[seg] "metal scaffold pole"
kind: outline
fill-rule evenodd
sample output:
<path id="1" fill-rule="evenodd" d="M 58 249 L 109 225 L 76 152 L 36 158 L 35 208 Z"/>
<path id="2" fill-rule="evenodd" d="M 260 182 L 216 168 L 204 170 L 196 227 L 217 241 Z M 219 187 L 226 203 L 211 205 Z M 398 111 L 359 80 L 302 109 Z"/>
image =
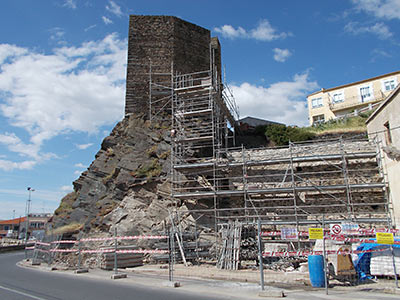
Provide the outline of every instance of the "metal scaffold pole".
<path id="1" fill-rule="evenodd" d="M 354 216 L 353 212 L 354 210 L 351 197 L 351 193 L 348 176 L 347 163 L 345 155 L 345 151 L 342 137 L 340 137 L 340 149 L 342 157 L 342 170 L 344 182 L 346 190 L 347 208 L 348 216 L 349 220 L 353 220 Z"/>
<path id="2" fill-rule="evenodd" d="M 295 217 L 296 227 L 298 233 L 299 231 L 298 210 L 297 204 L 296 193 L 296 185 L 294 169 L 293 158 L 293 153 L 292 144 L 289 140 L 290 163 L 291 175 L 292 189 L 293 197 L 293 201 Z M 297 246 L 299 250 L 300 248 L 300 241 L 298 237 L 298 241 Z"/>
<path id="3" fill-rule="evenodd" d="M 259 218 L 257 223 L 258 243 L 258 247 L 259 261 L 260 279 L 261 290 L 264 291 L 264 277 L 263 262 L 263 258 L 262 251 L 263 253 L 262 246 L 262 236 L 261 225 L 261 221 Z"/>

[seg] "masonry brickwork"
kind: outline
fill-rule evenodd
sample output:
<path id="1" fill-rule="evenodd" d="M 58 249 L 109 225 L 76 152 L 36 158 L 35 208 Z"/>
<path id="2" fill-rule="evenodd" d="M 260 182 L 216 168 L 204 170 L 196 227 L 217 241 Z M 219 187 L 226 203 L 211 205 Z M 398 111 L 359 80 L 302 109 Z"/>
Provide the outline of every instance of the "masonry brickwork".
<path id="1" fill-rule="evenodd" d="M 171 73 L 172 67 L 175 74 L 183 74 L 209 70 L 210 68 L 210 47 L 211 39 L 209 30 L 172 16 L 150 16 L 130 15 L 129 32 L 128 57 L 126 88 L 126 99 L 125 114 L 136 113 L 145 113 L 148 111 L 149 99 L 149 80 L 150 64 L 154 74 L 164 74 Z M 161 75 L 151 80 L 159 81 L 164 83 L 169 80 L 165 75 Z M 213 40 L 213 47 L 219 47 L 219 43 Z"/>

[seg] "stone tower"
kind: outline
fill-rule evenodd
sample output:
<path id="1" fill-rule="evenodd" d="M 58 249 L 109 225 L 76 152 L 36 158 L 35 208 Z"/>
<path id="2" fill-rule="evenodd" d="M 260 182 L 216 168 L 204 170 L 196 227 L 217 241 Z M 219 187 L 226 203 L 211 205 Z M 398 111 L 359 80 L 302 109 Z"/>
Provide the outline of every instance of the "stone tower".
<path id="1" fill-rule="evenodd" d="M 127 69 L 125 114 L 136 113 L 147 113 L 149 109 L 149 99 L 151 92 L 149 82 L 157 83 L 161 86 L 171 86 L 171 74 L 184 74 L 202 71 L 210 70 L 210 53 L 211 49 L 219 48 L 215 51 L 219 57 L 215 58 L 213 64 L 218 63 L 217 67 L 220 71 L 220 50 L 218 41 L 210 38 L 210 31 L 201 27 L 172 16 L 148 16 L 130 15 L 129 32 L 128 59 Z"/>

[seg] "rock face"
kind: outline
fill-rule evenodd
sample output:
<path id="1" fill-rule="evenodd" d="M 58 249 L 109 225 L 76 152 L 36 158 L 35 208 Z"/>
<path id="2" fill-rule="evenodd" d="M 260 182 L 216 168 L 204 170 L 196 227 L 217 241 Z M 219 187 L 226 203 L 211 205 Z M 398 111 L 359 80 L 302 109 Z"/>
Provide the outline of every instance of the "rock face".
<path id="1" fill-rule="evenodd" d="M 62 199 L 60 206 L 55 212 L 54 223 L 55 227 L 59 227 L 73 223 L 81 224 L 84 232 L 88 233 L 109 231 L 113 224 L 119 224 L 119 231 L 129 234 L 142 234 L 160 229 L 164 220 L 168 217 L 168 208 L 174 204 L 169 200 L 170 186 L 167 180 L 170 170 L 170 134 L 168 122 L 155 122 L 151 124 L 139 115 L 129 115 L 116 125 L 109 136 L 104 139 L 95 159 L 86 171 L 73 183 L 74 191 Z"/>

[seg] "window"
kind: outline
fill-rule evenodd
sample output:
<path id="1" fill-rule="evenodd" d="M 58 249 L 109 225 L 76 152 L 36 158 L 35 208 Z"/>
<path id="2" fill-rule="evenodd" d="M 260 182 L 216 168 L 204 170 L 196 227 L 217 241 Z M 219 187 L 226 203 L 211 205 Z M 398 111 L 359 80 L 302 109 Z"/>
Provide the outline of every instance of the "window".
<path id="1" fill-rule="evenodd" d="M 371 88 L 368 86 L 364 86 L 366 87 L 361 87 L 360 90 L 361 102 L 363 102 L 368 101 L 371 97 Z"/>
<path id="2" fill-rule="evenodd" d="M 390 126 L 389 122 L 387 122 L 384 124 L 385 130 L 385 135 L 386 145 L 391 145 L 392 143 L 392 138 L 391 133 Z"/>
<path id="3" fill-rule="evenodd" d="M 344 96 L 343 92 L 335 92 L 337 93 L 333 93 L 332 96 L 332 102 L 335 103 L 339 103 L 344 101 Z"/>
<path id="4" fill-rule="evenodd" d="M 323 114 L 319 115 L 313 116 L 313 125 L 314 125 L 318 124 L 323 123 L 325 122 L 325 118 Z"/>
<path id="5" fill-rule="evenodd" d="M 384 84 L 384 91 L 389 91 L 393 90 L 396 86 L 397 85 L 395 81 L 395 79 L 390 79 L 392 80 L 388 80 L 384 81 L 383 86 Z"/>
<path id="6" fill-rule="evenodd" d="M 316 98 L 312 99 L 312 108 L 316 108 L 324 106 L 323 105 L 322 97 L 318 97 L 320 98 Z"/>

